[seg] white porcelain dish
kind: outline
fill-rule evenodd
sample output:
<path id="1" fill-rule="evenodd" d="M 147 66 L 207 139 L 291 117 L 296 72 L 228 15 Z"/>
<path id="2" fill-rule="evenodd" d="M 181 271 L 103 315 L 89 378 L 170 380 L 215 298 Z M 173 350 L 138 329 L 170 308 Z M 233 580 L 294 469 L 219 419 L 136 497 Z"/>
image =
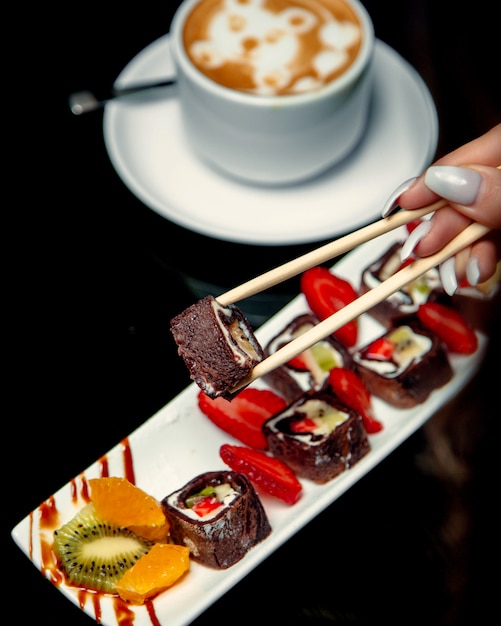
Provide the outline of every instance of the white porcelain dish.
<path id="1" fill-rule="evenodd" d="M 375 79 L 367 131 L 362 141 L 347 159 L 324 174 L 306 183 L 273 188 L 255 186 L 227 178 L 212 169 L 191 153 L 184 136 L 175 88 L 163 97 L 113 101 L 106 105 L 103 123 L 105 144 L 112 164 L 127 187 L 148 207 L 181 226 L 201 234 L 228 241 L 261 245 L 301 244 L 327 239 L 350 231 L 379 217 L 384 202 L 401 182 L 420 173 L 434 157 L 438 138 L 438 121 L 435 106 L 426 85 L 414 68 L 389 46 L 378 40 L 375 51 Z M 130 61 L 118 78 L 117 84 L 124 85 L 173 75 L 174 70 L 169 48 L 169 34 L 152 43 Z"/>
<path id="2" fill-rule="evenodd" d="M 320 486 L 303 479 L 303 495 L 295 505 L 291 506 L 264 495 L 262 500 L 273 530 L 266 540 L 248 552 L 242 560 L 227 570 L 216 571 L 194 563 L 186 579 L 180 584 L 158 596 L 152 603 L 158 623 L 174 626 L 186 626 L 318 514 L 331 504 L 412 434 L 442 406 L 455 396 L 474 375 L 480 364 L 487 342 L 481 334 L 479 350 L 472 356 L 451 355 L 454 376 L 447 385 L 432 393 L 425 403 L 411 409 L 396 409 L 373 397 L 374 413 L 384 426 L 383 431 L 370 436 L 372 450 L 356 465 L 325 485 Z M 198 409 L 196 399 L 198 387 L 192 384 L 132 433 L 127 440 L 133 463 L 136 484 L 159 499 L 183 485 L 199 473 L 226 468 L 219 456 L 219 446 L 225 442 L 238 443 L 216 427 Z M 110 475 L 124 475 L 125 448 L 123 440 L 100 459 L 47 499 L 51 509 L 58 508 L 61 523 L 70 519 L 84 503 L 74 499 L 83 479 L 101 475 L 104 459 Z M 403 237 L 406 231 L 402 228 L 362 246 L 343 258 L 335 267 L 335 273 L 350 280 L 358 288 L 358 277 L 369 260 L 378 258 L 396 238 Z M 12 529 L 12 535 L 19 547 L 45 575 L 41 546 L 47 531 L 40 527 L 40 517 L 44 502 Z M 285 327 L 295 316 L 308 310 L 303 296 L 299 295 L 257 331 L 258 338 L 263 344 Z M 81 596 L 73 589 L 61 583 L 60 592 L 96 620 L 95 605 L 89 597 L 81 607 Z M 381 327 L 366 315 L 360 318 L 360 343 L 367 341 L 381 331 Z M 102 599 L 100 621 L 103 626 L 118 626 L 112 598 Z M 135 607 L 132 622 L 136 626 L 152 626 L 152 618 L 145 607 Z"/>

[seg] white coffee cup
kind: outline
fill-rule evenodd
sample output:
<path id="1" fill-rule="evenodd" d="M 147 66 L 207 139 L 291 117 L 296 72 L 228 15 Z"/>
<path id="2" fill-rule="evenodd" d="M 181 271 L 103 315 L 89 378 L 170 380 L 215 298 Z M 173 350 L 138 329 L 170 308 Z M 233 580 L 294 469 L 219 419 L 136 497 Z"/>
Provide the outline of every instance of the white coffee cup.
<path id="1" fill-rule="evenodd" d="M 182 120 L 189 144 L 200 158 L 220 172 L 247 183 L 270 185 L 293 184 L 312 178 L 338 163 L 350 153 L 361 139 L 366 128 L 370 101 L 375 36 L 371 18 L 359 0 L 274 0 L 184 0 L 175 13 L 170 30 L 170 43 L 177 74 Z M 184 41 L 185 24 L 193 9 L 207 8 L 202 26 L 192 17 L 196 43 L 192 48 L 209 66 L 198 69 L 189 57 Z M 308 62 L 313 61 L 319 78 L 312 79 L 310 65 L 298 71 L 298 77 L 291 77 L 291 62 L 305 46 L 305 42 L 318 32 L 318 24 L 322 24 L 322 39 L 314 39 L 314 47 L 308 53 Z M 210 74 L 212 67 L 223 76 L 228 67 L 235 69 L 235 58 L 240 64 L 233 73 L 239 82 L 248 70 L 241 62 L 244 57 L 251 58 L 252 85 L 225 86 Z M 353 41 L 358 52 L 341 74 L 322 84 L 322 76 L 347 60 Z M 355 13 L 356 25 L 336 19 L 328 7 L 339 5 Z M 279 93 L 277 85 L 294 85 L 292 93 Z M 275 39 L 279 40 L 280 47 L 274 47 Z M 286 10 L 280 4 L 292 4 Z M 361 40 L 357 42 L 357 26 Z"/>

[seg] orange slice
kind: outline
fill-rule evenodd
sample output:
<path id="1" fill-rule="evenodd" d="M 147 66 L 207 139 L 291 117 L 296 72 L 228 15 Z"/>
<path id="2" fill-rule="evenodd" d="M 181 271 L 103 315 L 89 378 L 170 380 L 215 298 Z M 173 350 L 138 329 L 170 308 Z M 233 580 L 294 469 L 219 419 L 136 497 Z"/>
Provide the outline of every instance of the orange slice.
<path id="1" fill-rule="evenodd" d="M 89 479 L 90 495 L 95 507 L 97 515 L 109 523 L 120 526 L 125 526 L 137 535 L 153 541 L 165 541 L 170 529 L 170 525 L 164 514 L 161 504 L 153 497 L 126 479 L 119 477 L 103 477 L 101 478 Z"/>
<path id="2" fill-rule="evenodd" d="M 141 557 L 121 578 L 115 585 L 115 590 L 122 599 L 132 604 L 139 605 L 143 604 L 145 600 L 151 598 L 170 587 L 190 569 L 189 548 L 180 545 L 161 543 L 155 543 L 147 554 Z"/>

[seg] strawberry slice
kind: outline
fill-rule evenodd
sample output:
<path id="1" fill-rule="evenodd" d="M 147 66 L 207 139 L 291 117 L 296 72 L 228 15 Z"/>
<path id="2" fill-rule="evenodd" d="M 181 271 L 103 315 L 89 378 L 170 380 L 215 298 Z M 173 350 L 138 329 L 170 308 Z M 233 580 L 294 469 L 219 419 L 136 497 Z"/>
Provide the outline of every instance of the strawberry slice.
<path id="1" fill-rule="evenodd" d="M 305 297 L 310 309 L 320 320 L 324 320 L 354 300 L 358 298 L 358 294 L 349 281 L 338 276 L 325 267 L 317 266 L 307 270 L 301 275 L 300 282 L 301 291 Z M 352 347 L 356 344 L 358 336 L 358 319 L 354 319 L 335 331 L 334 335 L 347 347 Z"/>
<path id="2" fill-rule="evenodd" d="M 352 371 L 344 368 L 334 368 L 329 374 L 329 382 L 334 392 L 346 405 L 359 412 L 362 418 L 365 429 L 368 434 L 372 434 L 381 431 L 383 427 L 382 423 L 377 420 L 373 413 L 371 399 L 371 395 L 364 382 L 359 375 Z"/>
<path id="3" fill-rule="evenodd" d="M 306 351 L 294 357 L 287 362 L 287 365 L 295 369 L 303 371 L 307 371 L 310 367 L 310 359 L 308 359 L 308 352 Z"/>
<path id="4" fill-rule="evenodd" d="M 292 422 L 290 428 L 293 433 L 308 433 L 314 431 L 317 427 L 315 421 L 308 417 L 298 419 Z"/>
<path id="5" fill-rule="evenodd" d="M 478 349 L 478 338 L 474 329 L 466 319 L 457 311 L 448 306 L 435 302 L 427 302 L 420 305 L 417 315 L 422 324 L 440 337 L 450 351 L 465 354 L 472 354 Z"/>
<path id="6" fill-rule="evenodd" d="M 391 341 L 385 337 L 381 337 L 376 339 L 368 346 L 366 348 L 364 352 L 364 357 L 370 359 L 386 361 L 391 359 L 395 348 L 395 344 Z"/>
<path id="7" fill-rule="evenodd" d="M 216 510 L 222 506 L 221 502 L 214 496 L 205 496 L 199 500 L 194 503 L 192 510 L 197 513 L 198 516 L 203 517 L 208 514 Z"/>
<path id="8" fill-rule="evenodd" d="M 411 256 L 406 259 L 407 260 L 403 261 L 398 269 L 400 270 L 410 265 L 415 261 L 416 261 L 416 257 L 411 255 Z"/>
<path id="9" fill-rule="evenodd" d="M 230 401 L 220 396 L 213 399 L 209 397 L 201 390 L 198 394 L 198 405 L 200 409 L 213 423 L 224 431 L 250 447 L 263 450 L 268 448 L 267 441 L 262 431 L 262 425 L 266 420 L 286 407 L 286 401 L 280 396 L 270 390 L 247 387 L 243 390 Z"/>
<path id="10" fill-rule="evenodd" d="M 422 221 L 421 219 L 416 219 L 407 223 L 406 226 L 407 232 L 410 234 Z"/>
<path id="11" fill-rule="evenodd" d="M 262 451 L 245 447 L 227 444 L 223 444 L 220 448 L 220 457 L 232 470 L 244 474 L 258 487 L 269 494 L 280 499 L 288 504 L 295 504 L 302 494 L 302 486 L 293 470 L 286 464 Z"/>

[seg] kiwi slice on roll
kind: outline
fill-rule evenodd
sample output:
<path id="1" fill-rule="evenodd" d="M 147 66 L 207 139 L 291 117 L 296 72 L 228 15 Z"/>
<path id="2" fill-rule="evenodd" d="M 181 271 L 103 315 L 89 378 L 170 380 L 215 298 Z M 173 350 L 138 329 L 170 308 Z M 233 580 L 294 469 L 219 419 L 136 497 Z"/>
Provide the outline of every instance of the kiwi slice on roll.
<path id="1" fill-rule="evenodd" d="M 75 517 L 54 532 L 54 551 L 60 567 L 69 584 L 97 591 L 115 593 L 115 584 L 123 575 L 140 557 L 149 552 L 153 542 L 139 537 L 126 528 L 109 524 L 97 516 L 94 505 L 90 502 Z"/>

